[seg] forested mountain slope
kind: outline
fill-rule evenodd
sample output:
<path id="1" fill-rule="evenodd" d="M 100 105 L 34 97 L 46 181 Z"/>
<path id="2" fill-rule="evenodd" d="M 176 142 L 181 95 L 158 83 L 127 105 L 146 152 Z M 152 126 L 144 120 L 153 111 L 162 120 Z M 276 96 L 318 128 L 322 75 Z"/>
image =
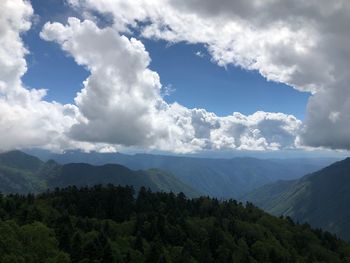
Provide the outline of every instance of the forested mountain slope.
<path id="1" fill-rule="evenodd" d="M 143 263 L 172 262 L 176 263 L 253 262 L 350 262 L 350 246 L 329 233 L 311 229 L 307 224 L 299 225 L 287 218 L 283 219 L 272 216 L 248 203 L 246 207 L 234 201 L 221 202 L 215 199 L 206 198 L 186 199 L 183 194 L 153 193 L 142 188 L 137 196 L 131 187 L 117 187 L 110 185 L 106 187 L 96 186 L 89 188 L 70 187 L 65 189 L 60 189 L 35 196 L 31 195 L 25 196 L 16 195 L 0 196 L 0 262 L 52 263 L 105 262 L 111 263 L 115 262 L 122 263 L 130 262 Z"/>
<path id="2" fill-rule="evenodd" d="M 335 163 L 315 173 L 309 174 L 298 180 L 283 182 L 279 182 L 262 187 L 245 196 L 245 200 L 253 202 L 267 211 L 276 215 L 287 215 L 301 222 L 309 222 L 312 226 L 322 228 L 332 232 L 350 241 L 350 211 L 349 207 L 350 201 L 350 158 L 346 159 Z"/>

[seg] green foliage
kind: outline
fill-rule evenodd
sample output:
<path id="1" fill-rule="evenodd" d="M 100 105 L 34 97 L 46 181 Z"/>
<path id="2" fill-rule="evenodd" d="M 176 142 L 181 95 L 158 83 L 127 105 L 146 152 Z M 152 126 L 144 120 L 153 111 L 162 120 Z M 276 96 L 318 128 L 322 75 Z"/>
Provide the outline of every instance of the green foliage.
<path id="1" fill-rule="evenodd" d="M 265 213 L 250 203 L 244 205 L 232 200 L 224 201 L 203 197 L 189 200 L 182 194 L 152 192 L 142 187 L 136 197 L 134 188 L 109 185 L 79 188 L 71 187 L 37 195 L 10 195 L 0 197 L 0 262 L 21 262 L 89 263 L 122 262 L 156 263 L 170 262 L 174 263 L 233 262 L 350 262 L 350 246 L 329 233 L 311 229 L 309 225 L 296 224 L 289 218 L 277 218 Z"/>
<path id="2" fill-rule="evenodd" d="M 58 243 L 56 239 L 54 231 L 50 229 L 40 222 L 36 222 L 20 226 L 14 221 L 0 221 L 0 262 L 12 262 L 35 263 L 66 263 L 70 262 L 68 254 L 65 253 L 58 250 Z"/>

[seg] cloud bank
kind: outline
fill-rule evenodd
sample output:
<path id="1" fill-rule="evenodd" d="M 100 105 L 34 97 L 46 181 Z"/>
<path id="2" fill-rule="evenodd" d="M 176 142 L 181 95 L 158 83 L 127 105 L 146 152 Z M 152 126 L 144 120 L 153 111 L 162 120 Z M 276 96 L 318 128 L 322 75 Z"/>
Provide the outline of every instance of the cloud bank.
<path id="1" fill-rule="evenodd" d="M 80 9 L 89 18 L 83 21 L 71 17 L 66 24 L 50 22 L 45 25 L 41 33 L 42 39 L 55 42 L 80 65 L 88 69 L 91 75 L 83 82 L 84 87 L 76 96 L 74 106 L 44 101 L 46 90 L 30 89 L 23 85 L 21 78 L 26 71 L 25 56 L 27 52 L 20 35 L 30 28 L 33 11 L 28 1 L 20 0 L 5 0 L 0 2 L 0 127 L 0 133 L 8 135 L 0 138 L 0 150 L 29 147 L 43 147 L 56 150 L 79 148 L 85 150 L 115 150 L 125 147 L 161 150 L 182 153 L 213 149 L 264 150 L 294 149 L 304 145 L 337 149 L 350 149 L 350 135 L 347 131 L 350 124 L 350 100 L 348 68 L 350 49 L 347 44 L 349 40 L 349 4 L 345 1 L 303 1 L 259 0 L 249 1 L 147 0 L 124 1 L 120 0 L 69 0 L 72 7 Z M 220 117 L 203 109 L 189 109 L 177 103 L 168 104 L 162 97 L 164 89 L 160 76 L 149 68 L 151 58 L 141 41 L 128 36 L 135 28 L 144 37 L 175 42 L 199 43 L 205 45 L 213 61 L 222 67 L 231 64 L 250 70 L 256 70 L 269 80 L 285 83 L 302 92 L 313 93 L 307 105 L 307 116 L 304 123 L 293 116 L 280 113 L 257 112 L 248 116 L 238 113 L 228 116 Z M 113 16 L 113 25 L 99 28 L 90 11 Z"/>
<path id="2" fill-rule="evenodd" d="M 117 30 L 109 27 L 102 29 L 97 27 L 93 21 L 87 20 L 82 22 L 75 18 L 70 18 L 67 25 L 56 23 L 46 23 L 40 36 L 45 40 L 57 42 L 78 64 L 86 67 L 92 73 L 84 82 L 84 88 L 75 99 L 76 104 L 83 118 L 71 128 L 69 135 L 76 140 L 155 149 L 176 152 L 190 152 L 208 149 L 274 150 L 287 147 L 294 147 L 294 140 L 301 123 L 295 117 L 276 113 L 258 112 L 248 117 L 235 112 L 232 116 L 220 117 L 203 109 L 188 109 L 176 103 L 172 104 L 166 103 L 161 95 L 162 86 L 158 74 L 148 68 L 150 61 L 150 57 L 143 44 L 138 40 L 121 35 Z"/>
<path id="3" fill-rule="evenodd" d="M 239 0 L 235 1 L 221 0 L 217 1 L 203 0 L 164 0 L 152 1 L 140 0 L 128 2 L 117 0 L 69 0 L 74 7 L 111 14 L 114 18 L 114 27 L 120 31 L 138 27 L 144 37 L 166 40 L 172 42 L 202 43 L 206 46 L 213 61 L 223 66 L 231 64 L 250 70 L 256 70 L 267 79 L 287 84 L 298 90 L 314 93 L 307 106 L 307 116 L 303 126 L 301 142 L 306 145 L 339 149 L 349 149 L 350 141 L 350 134 L 346 132 L 350 127 L 349 109 L 350 93 L 348 84 L 350 76 L 348 73 L 350 53 L 349 43 L 350 39 L 350 2 L 345 0 L 327 1 L 305 1 L 295 0 L 291 1 L 273 0 L 264 1 L 258 0 L 249 1 Z"/>

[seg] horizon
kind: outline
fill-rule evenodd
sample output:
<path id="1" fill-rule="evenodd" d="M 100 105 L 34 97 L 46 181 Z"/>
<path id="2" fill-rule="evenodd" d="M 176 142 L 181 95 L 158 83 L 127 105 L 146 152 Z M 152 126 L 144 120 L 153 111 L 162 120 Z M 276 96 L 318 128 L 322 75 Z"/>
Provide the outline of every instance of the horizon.
<path id="1" fill-rule="evenodd" d="M 62 152 L 53 152 L 49 150 L 36 148 L 38 149 L 16 149 L 12 151 L 18 151 L 41 158 L 40 156 L 61 155 L 77 154 L 82 154 L 87 155 L 92 154 L 111 155 L 118 154 L 131 156 L 144 155 L 160 156 L 169 157 L 190 158 L 213 159 L 223 159 L 248 158 L 263 160 L 282 160 L 313 159 L 327 159 L 337 161 L 345 159 L 350 157 L 350 155 L 343 154 L 333 155 L 324 154 L 324 152 L 315 155 L 315 153 L 304 153 L 304 155 L 300 155 L 300 152 L 291 153 L 283 155 L 281 155 L 281 152 L 251 152 L 253 151 L 246 152 L 238 151 L 234 153 L 231 152 L 227 153 L 220 152 L 220 154 L 205 153 L 203 152 L 199 153 L 185 154 L 178 154 L 166 152 L 150 151 L 146 152 L 138 151 L 133 151 L 129 152 L 125 151 L 108 152 L 104 152 L 94 151 L 85 152 L 79 149 L 69 150 Z"/>

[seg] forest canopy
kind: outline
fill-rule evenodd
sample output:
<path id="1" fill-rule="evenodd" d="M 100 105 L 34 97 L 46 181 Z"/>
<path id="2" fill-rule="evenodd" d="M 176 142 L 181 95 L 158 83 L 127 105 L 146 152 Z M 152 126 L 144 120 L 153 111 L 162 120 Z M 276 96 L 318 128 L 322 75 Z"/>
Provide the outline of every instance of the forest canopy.
<path id="1" fill-rule="evenodd" d="M 293 262 L 350 262 L 350 246 L 330 233 L 317 229 L 313 229 L 307 224 L 297 224 L 289 218 L 278 218 L 267 214 L 250 203 L 244 205 L 233 200 L 222 201 L 206 197 L 187 199 L 183 193 L 177 194 L 151 191 L 142 187 L 137 194 L 132 187 L 108 186 L 81 187 L 71 187 L 50 191 L 37 195 L 9 195 L 0 197 L 0 262 L 24 262 L 28 263 L 55 262 L 65 263 L 112 262 L 143 262 L 147 263 L 168 262 Z"/>

